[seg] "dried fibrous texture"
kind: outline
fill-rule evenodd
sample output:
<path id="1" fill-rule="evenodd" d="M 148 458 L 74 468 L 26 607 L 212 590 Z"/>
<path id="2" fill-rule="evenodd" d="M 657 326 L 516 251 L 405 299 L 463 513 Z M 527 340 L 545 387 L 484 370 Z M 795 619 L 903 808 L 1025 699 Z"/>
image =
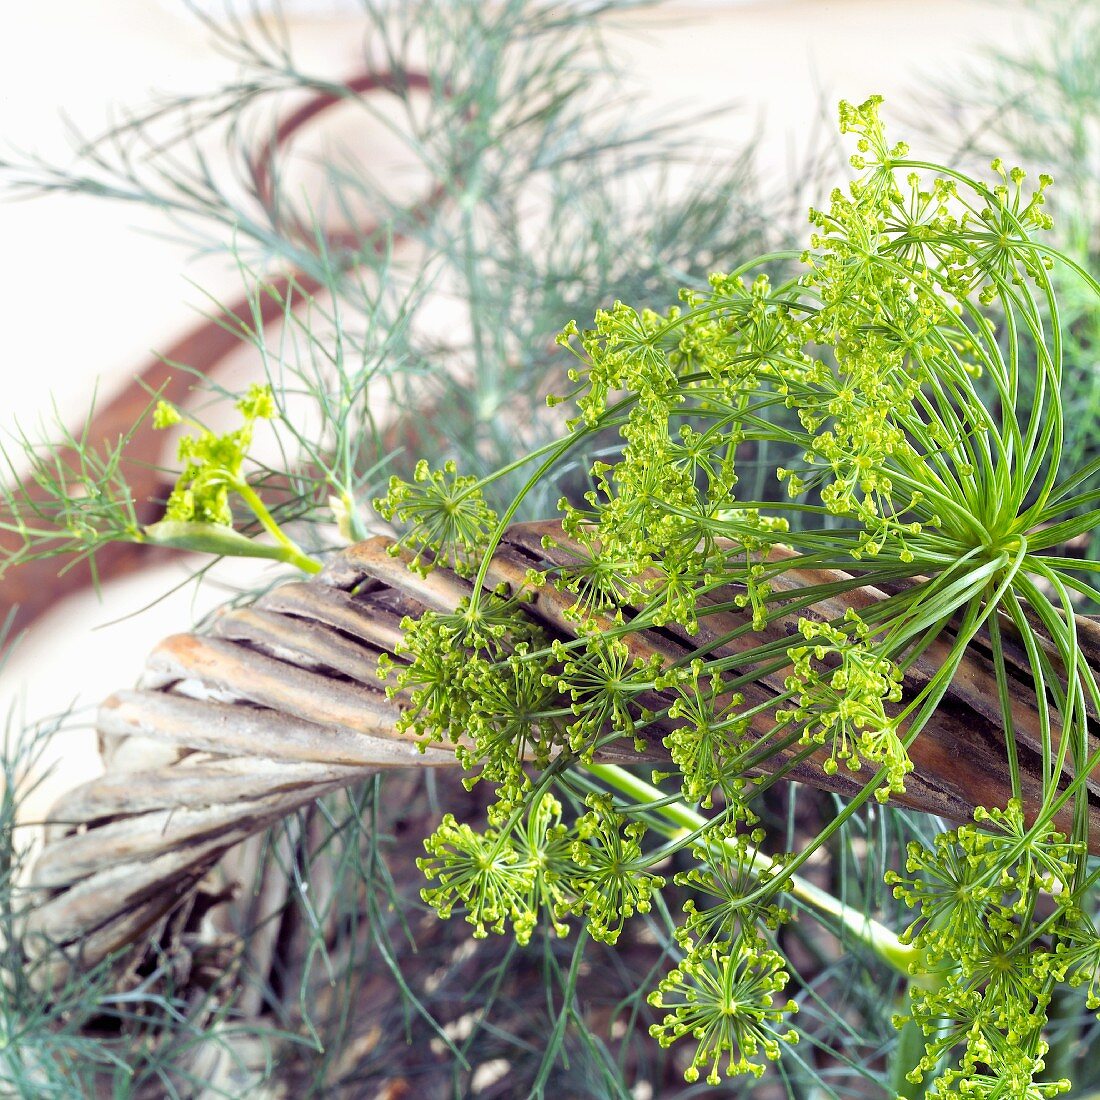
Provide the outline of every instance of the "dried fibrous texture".
<path id="1" fill-rule="evenodd" d="M 384 538 L 353 545 L 331 559 L 317 579 L 277 586 L 250 606 L 229 610 L 204 634 L 177 634 L 154 649 L 138 689 L 117 692 L 104 702 L 97 718 L 107 774 L 70 792 L 52 809 L 46 847 L 33 870 L 33 884 L 43 895 L 27 930 L 42 951 L 57 951 L 55 965 L 42 969 L 43 981 L 62 976 L 70 965 L 89 966 L 132 944 L 139 951 L 165 932 L 167 919 L 187 906 L 196 886 L 227 851 L 320 796 L 357 782 L 381 769 L 456 766 L 455 754 L 446 746 L 422 746 L 396 730 L 402 697 L 388 698 L 377 676 L 381 655 L 396 657 L 403 617 L 454 609 L 470 590 L 470 582 L 441 567 L 425 578 L 411 571 Z M 968 821 L 976 807 L 1005 805 L 1012 796 L 993 670 L 980 637 L 971 647 L 933 724 L 923 731 L 910 750 L 915 768 L 897 802 L 955 820 Z M 495 555 L 487 580 L 520 588 L 528 568 L 569 564 L 569 540 L 554 523 L 515 525 Z M 1017 673 L 1012 703 L 1025 806 L 1038 805 L 1042 784 L 1039 717 L 1025 652 L 1003 637 L 1006 658 Z M 675 661 L 723 636 L 735 612 L 707 616 L 695 636 L 672 627 L 629 635 L 632 654 Z M 862 789 L 859 778 L 840 770 L 829 776 L 820 766 L 828 751 L 794 761 L 796 746 L 770 756 L 768 770 L 788 769 L 787 778 L 850 795 Z M 569 598 L 547 584 L 527 606 L 527 613 L 552 635 L 570 635 Z M 601 750 L 601 759 L 625 764 L 667 760 L 663 741 L 674 719 L 647 728 L 643 752 L 627 741 Z M 907 670 L 904 692 L 918 693 L 951 645 L 944 637 Z M 885 593 L 866 588 L 815 606 L 814 613 L 826 619 L 865 608 Z M 1093 668 L 1100 664 L 1100 628 L 1082 617 L 1077 627 Z M 761 703 L 783 691 L 784 670 L 764 675 L 749 690 Z M 782 579 L 789 592 L 827 579 L 818 573 L 790 571 Z M 776 637 L 797 635 L 799 614 L 768 623 Z M 1090 780 L 1093 821 L 1100 822 L 1096 783 Z M 548 534 L 557 547 L 543 549 Z"/>

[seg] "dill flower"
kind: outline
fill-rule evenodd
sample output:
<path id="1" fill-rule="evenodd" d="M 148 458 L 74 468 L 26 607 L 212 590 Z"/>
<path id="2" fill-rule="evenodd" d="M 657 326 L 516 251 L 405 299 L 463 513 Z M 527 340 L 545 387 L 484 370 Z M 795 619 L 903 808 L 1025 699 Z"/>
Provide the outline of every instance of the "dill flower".
<path id="1" fill-rule="evenodd" d="M 245 420 L 240 428 L 219 436 L 199 426 L 197 434 L 182 437 L 178 446 L 178 457 L 184 466 L 167 501 L 166 520 L 179 523 L 196 522 L 231 527 L 233 519 L 229 501 L 230 492 L 243 489 L 242 467 L 252 440 L 255 420 L 275 417 L 276 409 L 270 385 L 253 384 L 235 406 Z M 182 413 L 162 400 L 154 410 L 153 427 L 163 429 L 184 421 Z"/>
<path id="2" fill-rule="evenodd" d="M 435 832 L 424 841 L 428 856 L 418 859 L 417 864 L 429 880 L 438 884 L 422 889 L 422 897 L 445 920 L 458 904 L 467 909 L 466 921 L 474 925 L 474 938 L 485 938 L 489 932 L 503 933 L 510 922 L 519 941 L 525 943 L 536 920 L 530 901 L 535 884 L 535 872 L 516 850 L 508 836 L 491 829 L 481 834 L 447 813 Z"/>
<path id="3" fill-rule="evenodd" d="M 946 955 L 968 950 L 984 930 L 989 910 L 1000 901 L 1002 891 L 994 875 L 991 862 L 974 851 L 970 833 L 954 832 L 936 835 L 931 850 L 916 842 L 909 842 L 906 869 L 911 877 L 903 878 L 894 871 L 887 872 L 885 882 L 893 887 L 894 896 L 904 901 L 911 908 L 920 910 L 920 917 L 901 934 L 909 942 L 919 932 L 921 946 L 925 948 L 931 963 Z"/>
<path id="4" fill-rule="evenodd" d="M 613 944 L 617 941 L 627 920 L 635 914 L 649 912 L 652 906 L 652 895 L 665 885 L 665 879 L 648 871 L 650 861 L 643 852 L 641 842 L 647 830 L 643 821 L 629 819 L 614 809 L 609 795 L 592 794 L 587 797 L 588 812 L 577 820 L 572 855 L 582 881 L 573 909 L 587 916 L 589 931 L 594 939 Z"/>
<path id="5" fill-rule="evenodd" d="M 778 1060 L 781 1043 L 797 1043 L 799 1034 L 792 1029 L 780 1031 L 785 1016 L 798 1010 L 793 999 L 777 1006 L 774 995 L 782 991 L 789 979 L 781 955 L 760 945 L 755 939 L 742 937 L 734 944 L 712 944 L 691 953 L 659 985 L 648 1001 L 652 1006 L 668 1011 L 662 1022 L 652 1025 L 650 1032 L 665 1048 L 682 1037 L 696 1044 L 692 1061 L 685 1073 L 686 1081 L 695 1083 L 706 1069 L 706 1083 L 717 1086 L 724 1077 L 747 1073 L 758 1077 L 763 1075 L 766 1060 Z"/>
<path id="6" fill-rule="evenodd" d="M 706 675 L 704 661 L 697 659 L 692 661 L 686 674 L 677 678 L 675 685 L 676 698 L 667 711 L 668 718 L 679 723 L 663 740 L 679 772 L 683 797 L 690 803 L 699 803 L 705 808 L 712 807 L 714 790 L 720 787 L 727 801 L 735 805 L 739 803 L 744 781 L 729 767 L 742 745 L 748 722 L 737 710 L 744 701 L 743 694 L 726 691 L 720 672 Z"/>
<path id="7" fill-rule="evenodd" d="M 568 936 L 569 928 L 564 919 L 571 911 L 581 871 L 572 858 L 573 833 L 562 820 L 562 804 L 549 793 L 544 793 L 528 810 L 526 827 L 515 834 L 515 846 L 525 865 L 532 873 L 532 885 L 528 900 L 529 912 L 546 914 L 555 933 L 560 937 Z"/>
<path id="8" fill-rule="evenodd" d="M 577 718 L 566 727 L 570 749 L 583 760 L 590 760 L 596 740 L 609 732 L 635 739 L 640 749 L 645 743 L 636 736 L 635 723 L 646 716 L 635 704 L 642 694 L 652 689 L 661 667 L 661 657 L 644 658 L 632 654 L 628 645 L 620 638 L 594 633 L 587 637 L 582 651 L 569 650 L 559 642 L 553 644 L 552 653 L 557 663 L 554 670 L 544 675 L 544 683 L 569 697 L 571 711 Z"/>
<path id="9" fill-rule="evenodd" d="M 548 656 L 531 656 L 528 642 L 519 642 L 514 653 L 497 662 L 467 656 L 461 682 L 465 703 L 463 732 L 474 742 L 472 749 L 459 741 L 456 752 L 467 771 L 479 770 L 464 781 L 469 787 L 478 779 L 492 779 L 511 798 L 520 796 L 528 781 L 523 769 L 528 760 L 535 768 L 545 768 L 562 740 L 560 724 L 553 714 L 557 693 L 554 685 L 547 682 Z"/>
<path id="10" fill-rule="evenodd" d="M 1100 1009 L 1100 933 L 1092 920 L 1079 912 L 1074 912 L 1073 917 L 1060 931 L 1060 937 L 1055 949 L 1052 965 L 1059 980 L 1073 987 L 1085 986 L 1085 1005 L 1091 1012 Z"/>
<path id="11" fill-rule="evenodd" d="M 426 611 L 415 618 L 407 617 L 402 620 L 403 639 L 397 653 L 407 659 L 398 666 L 391 661 L 379 662 L 379 676 L 383 679 L 394 677 L 395 681 L 386 687 L 387 696 L 392 699 L 400 698 L 404 704 L 398 721 L 398 732 L 419 735 L 423 744 L 447 741 L 458 742 L 469 708 L 469 700 L 462 687 L 468 664 L 467 653 L 455 628 L 435 612 Z"/>
<path id="12" fill-rule="evenodd" d="M 445 561 L 461 574 L 465 574 L 487 544 L 488 534 L 496 521 L 496 516 L 483 499 L 478 478 L 458 475 L 456 464 L 449 459 L 441 469 L 433 471 L 425 459 L 417 462 L 411 482 L 392 476 L 386 496 L 374 500 L 374 507 L 384 518 L 407 526 L 393 550 L 396 555 L 403 546 L 414 551 L 409 567 L 425 576 L 439 561 Z"/>
<path id="13" fill-rule="evenodd" d="M 755 937 L 760 926 L 773 930 L 790 918 L 790 911 L 773 902 L 746 903 L 748 896 L 775 876 L 778 870 L 777 862 L 760 855 L 758 848 L 764 838 L 764 830 L 756 828 L 747 833 L 742 832 L 694 850 L 696 866 L 675 876 L 675 884 L 692 890 L 704 903 L 701 908 L 695 898 L 688 898 L 683 905 L 684 922 L 677 933 L 677 939 L 686 950 L 703 943 L 730 944 Z"/>
<path id="14" fill-rule="evenodd" d="M 886 770 L 887 785 L 875 793 L 883 802 L 890 792 L 904 792 L 904 778 L 913 766 L 897 732 L 896 722 L 886 713 L 885 704 L 900 701 L 902 672 L 888 657 L 876 652 L 868 640 L 869 630 L 853 610 L 844 616 L 847 630 L 802 618 L 798 628 L 809 645 L 788 648 L 794 671 L 787 677 L 786 687 L 797 705 L 776 715 L 779 720 L 801 723 L 803 744 L 830 744 L 830 755 L 822 766 L 827 773 L 835 772 L 841 763 L 858 772 L 865 761 Z"/>

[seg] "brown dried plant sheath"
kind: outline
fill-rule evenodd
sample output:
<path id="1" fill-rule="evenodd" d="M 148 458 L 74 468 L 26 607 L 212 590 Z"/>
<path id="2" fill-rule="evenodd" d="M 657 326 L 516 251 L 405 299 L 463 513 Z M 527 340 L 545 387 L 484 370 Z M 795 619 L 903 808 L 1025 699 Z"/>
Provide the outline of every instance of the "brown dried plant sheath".
<path id="1" fill-rule="evenodd" d="M 60 978 L 70 963 L 87 966 L 115 951 L 162 935 L 168 915 L 187 903 L 194 887 L 229 848 L 317 797 L 388 768 L 456 766 L 451 749 L 433 746 L 424 751 L 395 732 L 399 704 L 387 699 L 376 676 L 379 656 L 394 653 L 402 617 L 433 609 L 452 610 L 470 589 L 469 582 L 442 568 L 424 579 L 410 572 L 385 538 L 352 545 L 332 558 L 317 578 L 278 586 L 249 606 L 225 612 L 207 634 L 182 634 L 167 639 L 151 653 L 139 689 L 115 693 L 103 704 L 97 719 L 107 774 L 68 793 L 52 810 L 46 846 L 32 873 L 42 898 L 31 919 L 30 932 L 64 949 L 44 974 Z M 1011 793 L 993 666 L 979 637 L 971 646 L 936 717 L 911 746 L 915 768 L 897 802 L 958 821 L 969 820 L 976 805 L 1004 806 Z M 1042 790 L 1038 715 L 1025 654 L 1009 637 L 1005 642 L 1025 806 L 1035 811 Z M 557 523 L 515 525 L 494 556 L 488 581 L 521 585 L 528 567 L 569 561 L 571 544 Z M 738 613 L 707 617 L 691 640 L 668 628 L 629 635 L 628 644 L 641 657 L 656 653 L 672 661 L 745 620 Z M 790 764 L 789 778 L 850 796 L 861 789 L 860 777 L 841 770 L 830 778 L 821 770 L 825 750 L 792 764 L 793 750 L 781 751 L 766 764 L 769 772 Z M 547 585 L 527 612 L 554 636 L 570 635 L 569 598 Z M 626 742 L 605 748 L 599 759 L 623 764 L 667 761 L 666 726 L 647 730 L 647 748 L 641 754 Z M 949 648 L 946 639 L 909 670 L 903 687 L 908 698 L 919 691 Z M 814 613 L 832 617 L 882 598 L 882 592 L 865 588 L 814 606 Z M 1091 664 L 1100 669 L 1100 628 L 1081 618 L 1077 629 Z M 762 678 L 745 692 L 751 705 L 782 692 L 783 671 Z M 793 590 L 841 575 L 791 571 L 780 582 Z M 1093 850 L 1100 852 L 1100 790 L 1089 780 Z M 795 638 L 801 611 L 769 624 L 769 635 Z M 543 550 L 544 535 L 551 535 L 561 549 Z M 762 637 L 753 632 L 741 645 L 757 645 Z"/>

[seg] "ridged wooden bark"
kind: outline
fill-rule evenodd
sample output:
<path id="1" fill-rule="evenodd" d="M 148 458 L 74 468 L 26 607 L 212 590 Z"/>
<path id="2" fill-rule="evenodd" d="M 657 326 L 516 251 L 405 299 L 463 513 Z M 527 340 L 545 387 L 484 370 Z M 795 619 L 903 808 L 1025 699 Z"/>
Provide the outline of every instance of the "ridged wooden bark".
<path id="1" fill-rule="evenodd" d="M 42 980 L 55 980 L 71 965 L 87 966 L 124 947 L 162 935 L 167 918 L 187 905 L 195 885 L 228 850 L 312 800 L 384 769 L 455 766 L 455 755 L 445 747 L 422 748 L 395 732 L 400 700 L 388 700 L 377 677 L 378 660 L 399 642 L 401 618 L 431 609 L 451 610 L 469 590 L 468 582 L 443 568 L 422 579 L 408 570 L 385 539 L 373 539 L 338 553 L 314 580 L 280 585 L 247 607 L 226 611 L 206 633 L 171 636 L 153 650 L 138 688 L 114 693 L 99 710 L 98 726 L 107 773 L 63 796 L 50 813 L 46 845 L 33 870 L 33 884 L 42 894 L 28 928 L 32 941 L 62 949 Z M 1011 795 L 994 672 L 980 637 L 971 647 L 934 722 L 910 749 L 915 766 L 900 803 L 958 821 L 969 820 L 976 805 L 1003 805 Z M 1005 639 L 1025 804 L 1037 806 L 1041 792 L 1039 717 L 1024 650 Z M 555 523 L 514 526 L 495 556 L 489 580 L 520 586 L 528 567 L 569 562 L 569 542 Z M 706 616 L 693 637 L 673 628 L 636 633 L 627 640 L 636 653 L 676 659 L 725 635 L 744 618 L 723 612 Z M 849 795 L 861 790 L 860 778 L 842 770 L 830 778 L 820 768 L 826 752 L 792 763 L 793 749 L 772 757 L 767 767 L 789 766 L 789 778 Z M 528 612 L 554 635 L 570 635 L 569 599 L 547 585 Z M 662 728 L 653 728 L 641 754 L 628 742 L 605 749 L 602 759 L 625 763 L 666 760 Z M 905 695 L 919 691 L 947 654 L 951 639 L 943 638 L 907 671 Z M 814 613 L 830 619 L 883 598 L 883 592 L 864 588 L 815 605 Z M 729 654 L 772 637 L 794 637 L 800 611 L 717 651 Z M 783 671 L 760 679 L 744 692 L 749 704 L 764 702 L 782 691 Z M 838 573 L 791 571 L 776 583 L 792 590 L 840 578 Z M 1090 662 L 1100 668 L 1100 628 L 1083 617 L 1077 627 Z M 1100 791 L 1091 779 L 1093 851 L 1100 851 Z M 561 547 L 543 550 L 546 533 Z"/>

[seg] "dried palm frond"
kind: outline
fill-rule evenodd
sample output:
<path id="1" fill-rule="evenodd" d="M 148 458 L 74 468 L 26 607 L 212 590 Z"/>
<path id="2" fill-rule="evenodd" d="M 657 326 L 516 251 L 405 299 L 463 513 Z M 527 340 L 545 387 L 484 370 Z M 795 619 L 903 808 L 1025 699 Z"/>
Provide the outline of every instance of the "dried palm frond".
<path id="1" fill-rule="evenodd" d="M 128 947 L 145 950 L 191 902 L 195 887 L 227 851 L 313 800 L 384 769 L 457 766 L 455 754 L 443 745 L 422 746 L 396 732 L 401 698 L 388 698 L 378 679 L 379 658 L 396 654 L 404 616 L 456 609 L 470 583 L 443 567 L 424 578 L 410 571 L 387 539 L 378 538 L 351 546 L 331 559 L 315 580 L 281 584 L 248 606 L 226 611 L 206 633 L 170 636 L 151 653 L 139 688 L 113 694 L 101 707 L 97 721 L 107 773 L 62 797 L 50 815 L 47 843 L 33 870 L 33 885 L 43 893 L 27 929 L 40 945 L 58 950 L 55 962 L 41 971 L 45 981 L 61 978 L 71 965 L 91 966 Z M 993 665 L 980 635 L 971 646 L 933 723 L 910 749 L 915 768 L 897 802 L 961 822 L 979 806 L 1004 806 L 1012 795 Z M 1040 719 L 1025 649 L 1003 636 L 1005 659 L 1014 670 L 1012 704 L 1024 808 L 1038 806 L 1042 787 Z M 567 564 L 571 543 L 556 523 L 516 524 L 497 550 L 487 579 L 519 589 L 528 568 Z M 629 634 L 632 655 L 679 661 L 697 645 L 720 638 L 733 612 L 707 617 L 699 634 L 690 636 L 675 627 Z M 828 776 L 820 765 L 828 750 L 795 758 L 796 748 L 779 749 L 767 762 L 769 772 L 848 796 L 863 789 L 859 779 L 840 771 Z M 661 740 L 672 726 L 668 719 L 647 729 L 645 750 L 625 741 L 602 750 L 601 759 L 622 763 L 657 763 L 669 758 Z M 570 598 L 547 585 L 526 612 L 553 636 L 571 635 Z M 814 613 L 828 618 L 872 604 L 886 593 L 864 587 L 814 606 Z M 906 670 L 905 692 L 919 692 L 951 645 L 943 638 Z M 1100 666 L 1100 626 L 1081 616 L 1078 636 L 1092 666 Z M 791 570 L 783 582 L 790 594 L 838 576 Z M 749 690 L 762 701 L 782 693 L 783 671 L 764 676 Z M 797 615 L 777 618 L 766 628 L 778 637 L 797 634 Z M 1100 825 L 1100 787 L 1090 779 L 1090 817 Z M 548 534 L 559 548 L 542 548 Z M 734 655 L 732 642 L 719 655 Z"/>

